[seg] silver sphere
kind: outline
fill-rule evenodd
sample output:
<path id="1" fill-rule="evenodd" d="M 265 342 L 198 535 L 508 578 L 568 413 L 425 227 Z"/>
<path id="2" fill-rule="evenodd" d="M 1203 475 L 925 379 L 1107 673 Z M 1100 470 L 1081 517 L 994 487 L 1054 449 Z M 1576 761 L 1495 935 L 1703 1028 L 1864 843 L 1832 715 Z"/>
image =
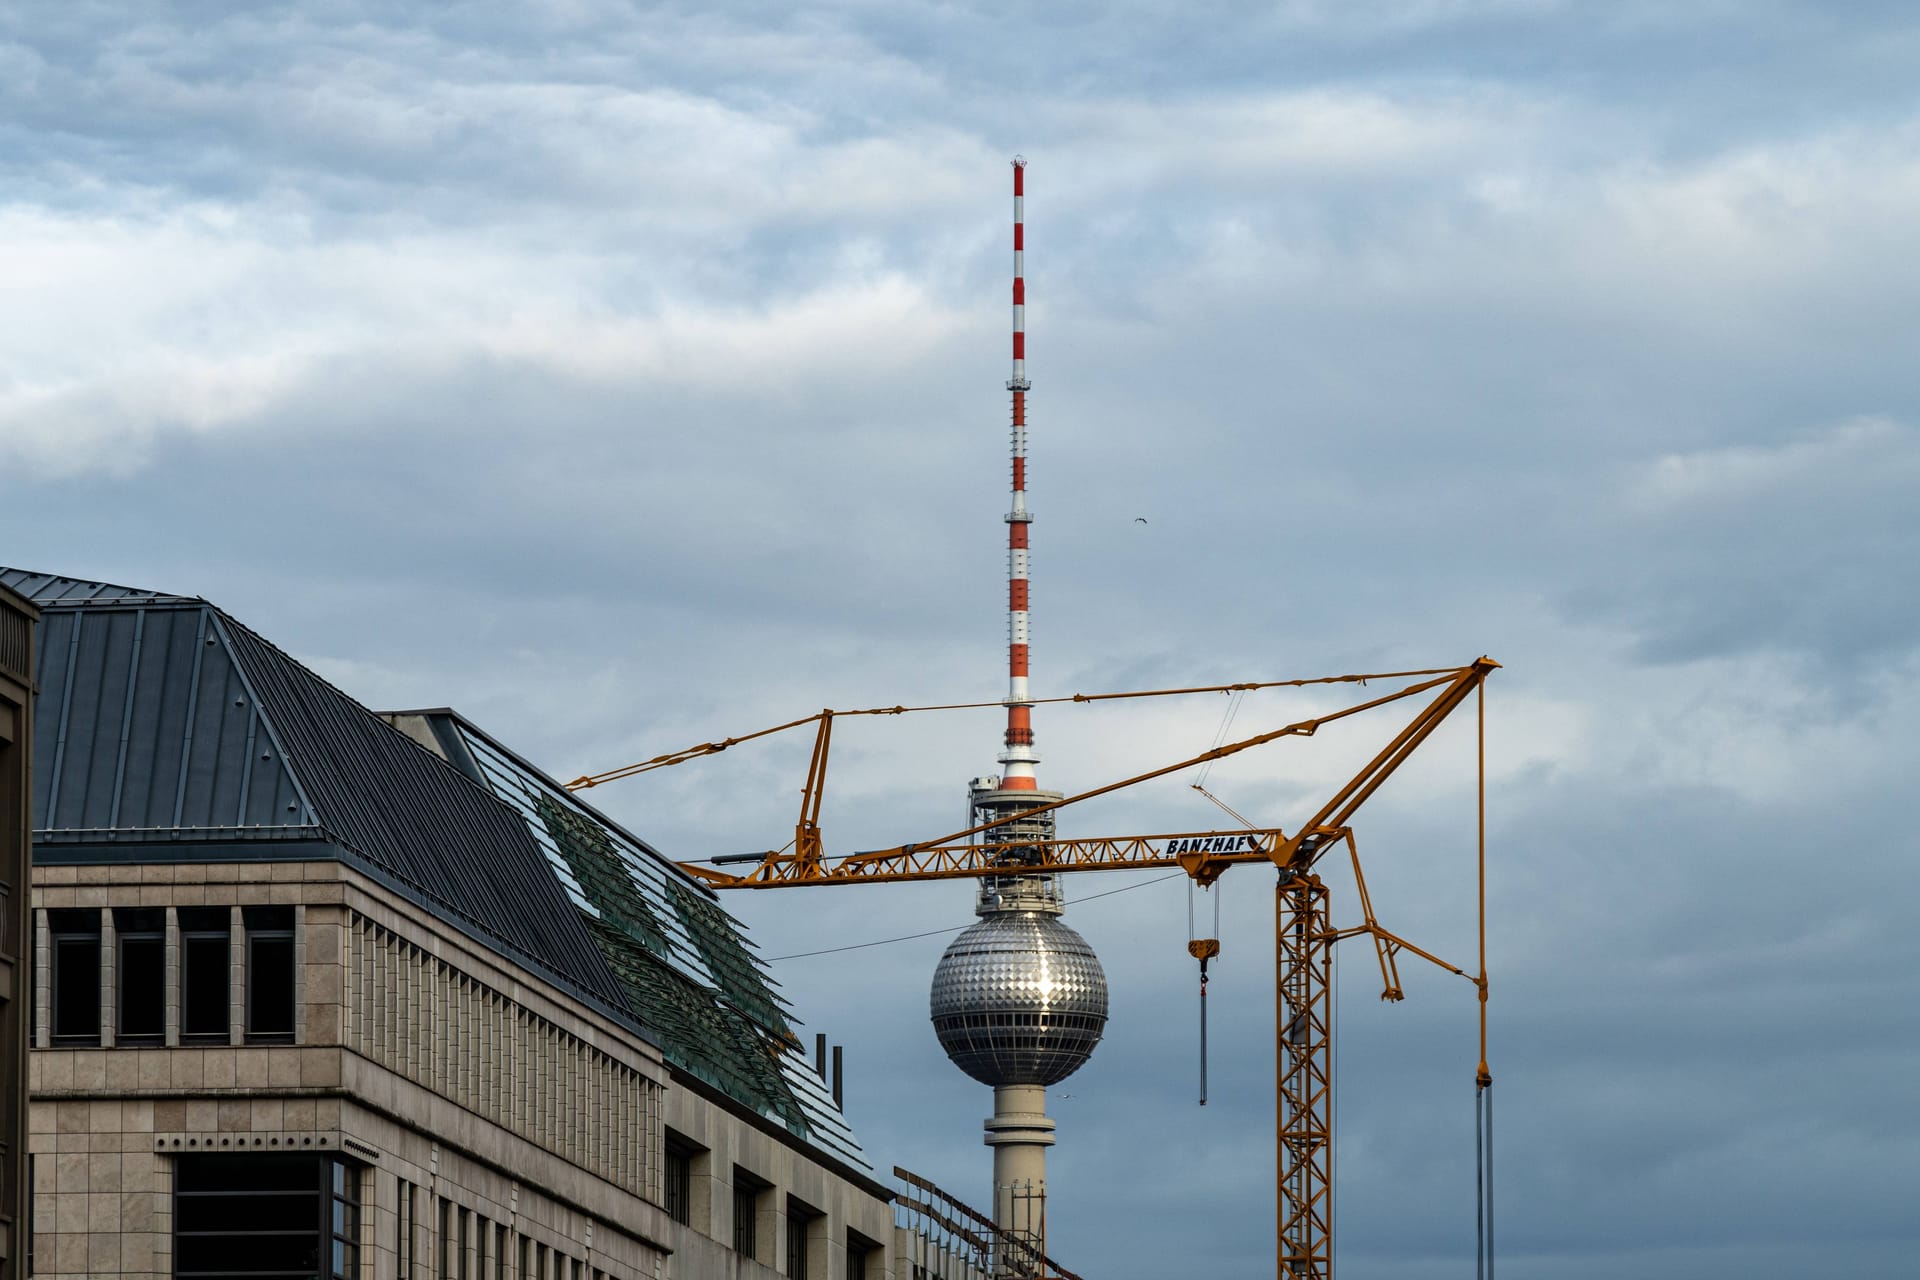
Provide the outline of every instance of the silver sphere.
<path id="1" fill-rule="evenodd" d="M 947 948 L 935 970 L 930 999 L 931 1019 L 942 1047 L 954 1063 L 974 1079 L 989 1085 L 1052 1085 L 1068 1077 L 1087 1061 L 1102 1035 L 1109 1007 L 1105 975 L 1093 950 L 1080 934 L 1050 913 L 1020 910 L 991 912 L 961 933 Z"/>

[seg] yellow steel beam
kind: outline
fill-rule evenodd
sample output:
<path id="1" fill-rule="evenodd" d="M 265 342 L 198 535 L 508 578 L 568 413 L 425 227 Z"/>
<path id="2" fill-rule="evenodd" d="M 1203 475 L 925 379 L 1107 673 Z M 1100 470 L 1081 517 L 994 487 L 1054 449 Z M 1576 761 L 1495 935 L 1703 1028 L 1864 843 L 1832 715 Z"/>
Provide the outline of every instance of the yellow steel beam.
<path id="1" fill-rule="evenodd" d="M 1285 831 L 1271 828 L 1231 832 L 1209 831 L 1161 835 L 1067 839 L 988 845 L 962 844 L 911 846 L 873 853 L 859 853 L 832 860 L 817 860 L 790 854 L 770 854 L 746 874 L 732 874 L 697 863 L 680 863 L 680 867 L 715 889 L 757 889 L 857 883 L 880 883 L 1125 869 L 1177 868 L 1208 884 L 1230 865 L 1271 862 L 1277 850 L 1289 843 Z M 1327 832 L 1322 846 L 1339 837 L 1337 832 Z"/>

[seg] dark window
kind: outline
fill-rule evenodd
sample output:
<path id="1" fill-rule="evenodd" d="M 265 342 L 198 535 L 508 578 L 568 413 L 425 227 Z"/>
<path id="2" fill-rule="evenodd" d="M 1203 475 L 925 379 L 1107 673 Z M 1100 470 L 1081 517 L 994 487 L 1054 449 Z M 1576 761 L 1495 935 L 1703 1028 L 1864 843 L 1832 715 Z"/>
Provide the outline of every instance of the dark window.
<path id="1" fill-rule="evenodd" d="M 181 1034 L 183 1042 L 224 1043 L 228 1040 L 230 1009 L 229 981 L 231 962 L 228 909 L 224 908 L 180 908 L 179 915 L 181 930 Z"/>
<path id="2" fill-rule="evenodd" d="M 691 1223 L 691 1175 L 696 1149 L 670 1132 L 666 1139 L 664 1153 L 664 1186 L 665 1206 L 671 1218 L 683 1224 Z"/>
<path id="3" fill-rule="evenodd" d="M 792 1280 L 808 1280 L 808 1246 L 814 1220 L 819 1216 L 815 1210 L 789 1197 L 787 1203 L 786 1248 L 787 1275 Z"/>
<path id="4" fill-rule="evenodd" d="M 174 1231 L 175 1276 L 187 1280 L 203 1277 L 326 1276 L 344 1280 L 357 1274 L 360 1218 L 360 1179 L 358 1167 L 323 1157 L 291 1155 L 181 1156 L 176 1165 Z"/>
<path id="5" fill-rule="evenodd" d="M 736 1166 L 734 1171 L 733 1200 L 733 1240 L 735 1252 L 747 1258 L 756 1258 L 758 1254 L 757 1220 L 761 1195 L 771 1184 Z"/>
<path id="6" fill-rule="evenodd" d="M 359 1269 L 360 1207 L 360 1179 L 358 1167 L 341 1162 L 333 1162 L 331 1181 L 331 1277 L 335 1280 L 354 1280 Z"/>
<path id="7" fill-rule="evenodd" d="M 116 909 L 114 914 L 117 951 L 117 1042 L 122 1044 L 159 1043 L 165 1038 L 165 914 L 162 908 Z"/>
<path id="8" fill-rule="evenodd" d="M 49 915 L 51 954 L 50 1032 L 54 1044 L 99 1044 L 101 1024 L 101 960 L 100 913 L 96 910 L 50 910 Z"/>
<path id="9" fill-rule="evenodd" d="M 847 1246 L 846 1253 L 847 1261 L 846 1280 L 868 1280 L 869 1270 L 868 1265 L 869 1259 L 880 1246 L 875 1242 L 849 1229 L 847 1233 Z"/>
<path id="10" fill-rule="evenodd" d="M 398 1180 L 395 1251 L 397 1260 L 396 1269 L 399 1276 L 411 1280 L 411 1267 L 413 1255 L 414 1215 L 414 1186 L 406 1180 Z"/>
<path id="11" fill-rule="evenodd" d="M 293 914 L 291 907 L 248 907 L 242 912 L 246 930 L 246 1034 L 249 1042 L 291 1042 L 294 1034 L 294 947 Z"/>

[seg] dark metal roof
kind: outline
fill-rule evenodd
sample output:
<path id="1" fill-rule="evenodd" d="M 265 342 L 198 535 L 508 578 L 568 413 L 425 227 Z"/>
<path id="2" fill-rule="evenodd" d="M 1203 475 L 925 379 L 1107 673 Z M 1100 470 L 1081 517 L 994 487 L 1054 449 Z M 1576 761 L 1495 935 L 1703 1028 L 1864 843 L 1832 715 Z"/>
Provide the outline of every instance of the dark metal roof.
<path id="1" fill-rule="evenodd" d="M 142 832 L 207 832 L 224 829 L 319 828 L 314 809 L 288 768 L 284 750 L 219 632 L 214 609 L 198 603 L 94 609 L 48 606 L 41 625 L 40 650 L 33 812 L 37 831 L 114 832 L 119 838 Z"/>
<path id="2" fill-rule="evenodd" d="M 166 593 L 108 583 L 37 573 L 26 570 L 0 567 L 0 583 L 43 606 L 57 604 L 81 604 L 97 602 L 172 601 L 187 599 Z"/>
<path id="3" fill-rule="evenodd" d="M 448 921 L 611 1010 L 630 1012 L 624 990 L 521 819 L 486 788 L 458 772 L 237 621 L 204 601 L 151 595 L 64 594 L 58 585 L 42 599 L 33 779 L 37 856 L 49 860 L 176 860 L 186 847 L 217 843 L 235 858 L 344 857 Z M 72 580 L 0 570 L 9 579 L 58 584 Z"/>

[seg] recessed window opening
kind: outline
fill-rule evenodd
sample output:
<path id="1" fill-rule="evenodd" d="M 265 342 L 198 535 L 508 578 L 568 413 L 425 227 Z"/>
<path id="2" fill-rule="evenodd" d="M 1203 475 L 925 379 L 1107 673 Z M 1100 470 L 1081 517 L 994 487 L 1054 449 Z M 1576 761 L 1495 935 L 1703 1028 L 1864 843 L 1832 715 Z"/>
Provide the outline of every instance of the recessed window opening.
<path id="1" fill-rule="evenodd" d="M 397 1276 L 412 1280 L 412 1267 L 415 1205 L 413 1184 L 403 1179 L 398 1181 L 395 1246 Z"/>
<path id="2" fill-rule="evenodd" d="M 163 908 L 121 908 L 114 911 L 117 956 L 117 1044 L 161 1043 L 165 1035 L 165 914 Z"/>
<path id="3" fill-rule="evenodd" d="M 786 1260 L 788 1280 L 807 1280 L 809 1245 L 813 1222 L 820 1216 L 817 1211 L 790 1196 L 787 1201 Z"/>
<path id="4" fill-rule="evenodd" d="M 59 909 L 48 912 L 51 959 L 50 986 L 50 1033 L 53 1043 L 60 1045 L 99 1044 L 101 1025 L 101 916 L 97 910 Z"/>
<path id="5" fill-rule="evenodd" d="M 868 1280 L 869 1272 L 868 1260 L 880 1247 L 877 1243 L 850 1229 L 847 1233 L 846 1266 L 846 1280 Z"/>
<path id="6" fill-rule="evenodd" d="M 761 1197 L 771 1184 L 737 1165 L 734 1170 L 733 1191 L 733 1240 L 735 1252 L 747 1258 L 758 1258 L 758 1239 L 757 1222 Z"/>
<path id="7" fill-rule="evenodd" d="M 248 907 L 243 914 L 246 933 L 246 1037 L 250 1043 L 291 1043 L 294 1037 L 294 941 L 292 907 Z"/>
<path id="8" fill-rule="evenodd" d="M 333 1280 L 356 1280 L 359 1270 L 360 1204 L 360 1172 L 358 1167 L 341 1162 L 333 1162 L 331 1181 L 331 1269 L 329 1273 Z"/>
<path id="9" fill-rule="evenodd" d="M 226 908 L 179 908 L 181 932 L 181 1037 L 183 1042 L 226 1043 L 230 1017 L 230 971 L 229 914 Z"/>
<path id="10" fill-rule="evenodd" d="M 697 1148 L 677 1135 L 669 1132 L 666 1138 L 664 1150 L 664 1184 L 665 1206 L 672 1220 L 689 1225 L 691 1218 L 691 1171 Z"/>
<path id="11" fill-rule="evenodd" d="M 175 1164 L 174 1227 L 174 1275 L 184 1280 L 282 1275 L 350 1280 L 359 1270 L 360 1174 L 358 1167 L 319 1156 L 251 1155 L 182 1156 Z"/>

